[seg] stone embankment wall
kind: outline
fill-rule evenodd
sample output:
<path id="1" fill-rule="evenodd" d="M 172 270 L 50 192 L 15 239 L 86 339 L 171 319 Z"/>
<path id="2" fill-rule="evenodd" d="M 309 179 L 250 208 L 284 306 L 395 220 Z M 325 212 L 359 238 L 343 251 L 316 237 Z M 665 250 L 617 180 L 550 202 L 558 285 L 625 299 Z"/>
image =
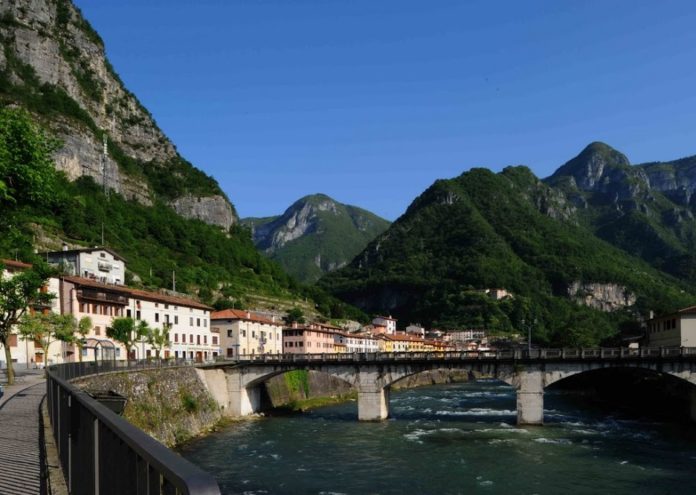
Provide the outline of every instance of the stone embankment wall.
<path id="1" fill-rule="evenodd" d="M 81 389 L 91 391 L 105 391 L 112 390 L 128 398 L 123 417 L 167 446 L 174 446 L 201 434 L 214 427 L 220 420 L 222 416 L 221 410 L 193 368 L 174 368 L 112 373 L 84 378 L 73 383 Z"/>

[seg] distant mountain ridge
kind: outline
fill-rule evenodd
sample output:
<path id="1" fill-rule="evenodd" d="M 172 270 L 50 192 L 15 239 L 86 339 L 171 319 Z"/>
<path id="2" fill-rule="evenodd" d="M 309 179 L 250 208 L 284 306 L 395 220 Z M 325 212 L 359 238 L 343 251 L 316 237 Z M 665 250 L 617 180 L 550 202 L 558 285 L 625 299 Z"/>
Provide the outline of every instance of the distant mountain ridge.
<path id="1" fill-rule="evenodd" d="M 592 143 L 548 178 L 540 181 L 527 167 L 509 167 L 497 174 L 485 169 L 473 169 L 453 179 L 437 181 L 410 204 L 408 210 L 346 267 L 327 275 L 318 283 L 329 291 L 369 312 L 390 312 L 401 319 L 445 327 L 480 327 L 498 331 L 519 330 L 534 321 L 537 340 L 558 345 L 597 344 L 616 335 L 618 328 L 635 328 L 637 319 L 651 311 L 667 311 L 696 301 L 696 283 L 693 254 L 696 250 L 693 191 L 696 186 L 696 161 L 693 157 L 671 162 L 632 166 L 626 156 L 603 143 Z M 482 296 L 480 290 L 501 287 L 511 291 L 514 298 L 496 302 Z"/>
<path id="2" fill-rule="evenodd" d="M 553 175 L 545 179 L 546 183 L 562 191 L 575 208 L 575 218 L 601 238 L 632 254 L 642 258 L 658 268 L 677 277 L 696 282 L 696 196 L 696 156 L 665 162 L 649 163 L 632 166 L 626 156 L 603 143 L 592 143 L 577 156 L 558 169 Z"/>
<path id="3" fill-rule="evenodd" d="M 345 265 L 373 239 L 389 227 L 389 222 L 368 211 L 358 207 L 340 203 L 323 194 L 316 194 L 303 197 L 291 205 L 282 215 L 263 218 L 244 218 L 241 223 L 252 229 L 252 235 L 255 245 L 268 256 L 281 264 L 287 272 L 304 282 L 315 282 L 325 273 L 332 271 Z"/>

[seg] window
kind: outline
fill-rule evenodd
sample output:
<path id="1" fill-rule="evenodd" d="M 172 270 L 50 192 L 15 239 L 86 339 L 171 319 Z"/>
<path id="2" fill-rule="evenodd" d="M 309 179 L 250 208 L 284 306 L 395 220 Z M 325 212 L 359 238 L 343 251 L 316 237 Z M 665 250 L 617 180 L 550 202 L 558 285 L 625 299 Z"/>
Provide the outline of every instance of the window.
<path id="1" fill-rule="evenodd" d="M 204 335 L 203 340 L 204 345 L 207 345 L 207 336 Z"/>
<path id="2" fill-rule="evenodd" d="M 157 303 L 155 303 L 155 307 L 158 308 L 159 306 L 159 304 Z"/>
<path id="3" fill-rule="evenodd" d="M 245 337 L 246 337 L 246 330 L 242 329 L 244 330 L 241 330 L 242 336 Z"/>
<path id="4" fill-rule="evenodd" d="M 216 336 L 212 336 L 212 344 L 214 345 L 218 345 L 218 337 Z"/>
<path id="5" fill-rule="evenodd" d="M 80 302 L 79 305 L 79 312 L 83 313 L 86 312 L 85 309 L 85 303 Z"/>
<path id="6" fill-rule="evenodd" d="M 166 325 L 167 324 L 171 323 L 170 322 L 170 315 L 166 314 L 167 315 L 164 315 Z"/>
<path id="7" fill-rule="evenodd" d="M 174 333 L 174 342 L 177 343 L 178 343 L 178 333 Z"/>
<path id="8" fill-rule="evenodd" d="M 193 317 L 190 317 L 190 326 L 193 326 Z"/>
<path id="9" fill-rule="evenodd" d="M 174 318 L 174 324 L 178 325 L 178 315 L 175 315 Z"/>
<path id="10" fill-rule="evenodd" d="M 228 330 L 227 332 L 227 336 L 231 338 L 232 336 L 233 338 L 233 332 L 232 330 Z"/>
<path id="11" fill-rule="evenodd" d="M 200 318 L 196 318 L 196 326 L 199 327 L 200 327 Z"/>
<path id="12" fill-rule="evenodd" d="M 191 345 L 194 341 L 194 336 L 195 335 L 191 334 L 189 336 L 189 343 L 191 343 Z"/>
<path id="13" fill-rule="evenodd" d="M 256 333 L 253 329 L 252 331 L 252 335 L 251 333 L 252 338 L 256 338 Z"/>
<path id="14" fill-rule="evenodd" d="M 201 335 L 197 335 L 196 338 L 196 344 L 199 345 L 201 344 L 200 339 L 201 341 L 200 336 Z"/>
<path id="15" fill-rule="evenodd" d="M 203 326 L 206 327 L 207 327 L 207 321 L 205 318 L 203 321 Z"/>
<path id="16" fill-rule="evenodd" d="M 127 309 L 127 314 L 126 316 L 130 318 L 132 317 L 132 311 L 131 309 Z"/>
<path id="17" fill-rule="evenodd" d="M 165 304 L 164 307 L 165 309 L 169 309 L 169 305 L 167 304 Z"/>
<path id="18" fill-rule="evenodd" d="M 155 313 L 155 322 L 159 322 L 159 313 Z"/>
<path id="19" fill-rule="evenodd" d="M 141 318 L 141 312 L 140 310 L 136 310 L 136 320 L 140 320 Z"/>
<path id="20" fill-rule="evenodd" d="M 99 326 L 95 326 L 94 329 L 94 331 L 95 335 L 100 336 L 101 334 L 101 328 Z"/>

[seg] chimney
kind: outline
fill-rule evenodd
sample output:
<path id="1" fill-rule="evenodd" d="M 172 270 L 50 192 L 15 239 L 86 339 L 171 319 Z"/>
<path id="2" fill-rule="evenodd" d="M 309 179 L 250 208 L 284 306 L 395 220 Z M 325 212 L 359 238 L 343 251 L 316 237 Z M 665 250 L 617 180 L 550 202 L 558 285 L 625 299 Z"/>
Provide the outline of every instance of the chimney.
<path id="1" fill-rule="evenodd" d="M 251 318 L 250 312 L 248 310 L 246 313 L 246 318 L 249 319 Z"/>

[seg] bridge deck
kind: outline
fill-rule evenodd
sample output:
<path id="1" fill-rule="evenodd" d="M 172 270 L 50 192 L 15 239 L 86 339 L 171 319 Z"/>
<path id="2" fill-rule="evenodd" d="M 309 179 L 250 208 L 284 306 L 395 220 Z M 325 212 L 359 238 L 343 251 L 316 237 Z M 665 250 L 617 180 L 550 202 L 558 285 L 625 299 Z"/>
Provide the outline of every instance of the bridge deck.
<path id="1" fill-rule="evenodd" d="M 46 492 L 42 475 L 43 467 L 40 426 L 40 405 L 46 393 L 46 386 L 43 382 L 24 389 L 2 404 L 0 408 L 0 495 L 39 495 Z"/>

